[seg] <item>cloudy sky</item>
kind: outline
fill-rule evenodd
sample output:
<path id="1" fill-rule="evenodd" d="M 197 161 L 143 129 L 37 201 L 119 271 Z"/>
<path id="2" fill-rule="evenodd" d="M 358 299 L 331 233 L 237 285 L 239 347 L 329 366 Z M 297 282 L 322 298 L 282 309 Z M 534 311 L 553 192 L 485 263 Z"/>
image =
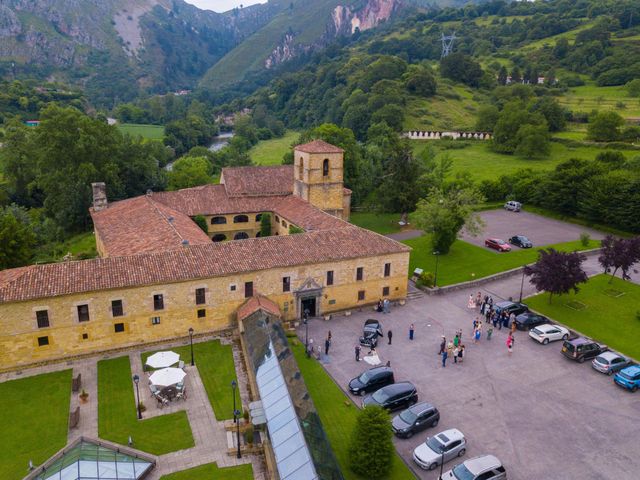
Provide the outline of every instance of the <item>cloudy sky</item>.
<path id="1" fill-rule="evenodd" d="M 267 0 L 185 0 L 186 2 L 194 5 L 202 9 L 206 9 L 211 10 L 218 12 L 224 12 L 230 10 L 235 7 L 241 4 L 245 6 L 252 5 L 258 3 L 266 3 Z"/>

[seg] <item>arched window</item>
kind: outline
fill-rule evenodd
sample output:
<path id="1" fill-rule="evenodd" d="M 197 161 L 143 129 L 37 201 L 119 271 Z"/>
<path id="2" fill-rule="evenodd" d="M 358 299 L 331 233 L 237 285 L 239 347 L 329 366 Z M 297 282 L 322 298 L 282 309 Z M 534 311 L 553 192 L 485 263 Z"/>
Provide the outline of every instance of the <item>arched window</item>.
<path id="1" fill-rule="evenodd" d="M 285 228 L 289 227 L 288 226 L 286 221 L 282 220 L 282 226 Z"/>
<path id="2" fill-rule="evenodd" d="M 249 237 L 249 235 L 247 233 L 243 232 L 239 232 L 234 235 L 234 240 L 239 240 L 248 239 Z"/>
<path id="3" fill-rule="evenodd" d="M 215 242 L 221 242 L 226 240 L 227 239 L 226 235 L 222 234 L 217 234 L 212 237 L 212 241 Z"/>
<path id="4" fill-rule="evenodd" d="M 262 218 L 262 214 L 261 213 L 256 215 L 255 220 L 256 222 L 260 222 Z"/>
<path id="5" fill-rule="evenodd" d="M 323 164 L 323 176 L 325 177 L 329 176 L 329 159 L 324 159 Z"/>
<path id="6" fill-rule="evenodd" d="M 227 221 L 225 217 L 221 216 L 215 216 L 217 217 L 212 217 L 211 222 L 212 225 L 225 224 L 227 223 Z"/>
<path id="7" fill-rule="evenodd" d="M 256 238 L 262 237 L 261 236 L 261 232 L 257 232 L 256 234 Z"/>
<path id="8" fill-rule="evenodd" d="M 234 223 L 247 223 L 249 220 L 247 215 L 236 215 L 234 218 Z"/>
<path id="9" fill-rule="evenodd" d="M 303 179 L 303 175 L 304 163 L 303 157 L 300 157 L 300 160 L 298 168 L 298 176 L 301 181 Z"/>

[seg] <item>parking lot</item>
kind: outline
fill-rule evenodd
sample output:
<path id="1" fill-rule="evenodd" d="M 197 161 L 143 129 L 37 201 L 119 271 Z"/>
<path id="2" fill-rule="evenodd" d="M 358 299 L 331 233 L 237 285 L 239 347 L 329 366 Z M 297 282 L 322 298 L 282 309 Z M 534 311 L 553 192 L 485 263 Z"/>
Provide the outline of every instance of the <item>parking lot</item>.
<path id="1" fill-rule="evenodd" d="M 611 378 L 592 369 L 589 362 L 579 364 L 565 359 L 560 353 L 561 341 L 544 346 L 531 340 L 526 332 L 517 331 L 513 354 L 509 357 L 505 343 L 506 332 L 496 330 L 490 342 L 483 337 L 478 345 L 469 341 L 475 312 L 466 308 L 470 291 L 461 290 L 446 295 L 413 299 L 404 306 L 396 306 L 386 315 L 367 309 L 347 317 L 337 316 L 328 321 L 312 319 L 309 325 L 309 336 L 321 344 L 330 329 L 333 340 L 326 369 L 344 391 L 350 379 L 370 367 L 366 362 L 354 362 L 354 348 L 366 318 L 380 318 L 386 335 L 379 343 L 378 353 L 383 364 L 390 360 L 397 381 L 408 380 L 416 385 L 420 401 L 430 401 L 441 411 L 440 424 L 434 429 L 428 429 L 407 440 L 394 439 L 397 450 L 421 479 L 437 479 L 439 471 L 428 472 L 420 470 L 411 458 L 413 449 L 429 436 L 449 428 L 458 428 L 465 434 L 468 444 L 467 453 L 461 460 L 488 453 L 496 455 L 506 467 L 509 479 L 532 480 L 561 479 L 636 479 L 640 470 L 640 397 L 615 386 Z M 463 328 L 463 342 L 467 347 L 464 363 L 458 366 L 449 360 L 443 369 L 438 351 L 441 335 L 452 338 L 457 328 Z M 506 278 L 487 285 L 485 291 L 497 298 L 517 295 L 520 283 Z M 408 330 L 411 323 L 415 324 L 415 340 L 408 340 Z M 393 345 L 387 345 L 386 331 L 393 330 Z M 532 294 L 532 286 L 525 285 L 525 294 Z M 298 333 L 304 342 L 305 329 L 299 328 Z M 455 460 L 445 465 L 445 470 L 457 464 Z M 360 398 L 351 396 L 359 406 Z"/>
<path id="2" fill-rule="evenodd" d="M 548 218 L 525 211 L 513 212 L 502 209 L 479 212 L 480 216 L 485 223 L 485 227 L 482 233 L 475 237 L 469 235 L 465 233 L 461 234 L 461 238 L 470 243 L 480 246 L 484 246 L 484 239 L 491 237 L 499 238 L 506 241 L 514 235 L 526 235 L 532 242 L 534 247 L 578 240 L 582 232 L 588 233 L 592 239 L 603 239 L 604 233 L 582 226 Z"/>

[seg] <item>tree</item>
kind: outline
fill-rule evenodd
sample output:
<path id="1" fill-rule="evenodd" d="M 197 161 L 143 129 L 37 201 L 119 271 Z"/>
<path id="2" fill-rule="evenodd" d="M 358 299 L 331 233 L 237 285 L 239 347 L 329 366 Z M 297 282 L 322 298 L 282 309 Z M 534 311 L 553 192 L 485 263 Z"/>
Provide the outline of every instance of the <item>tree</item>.
<path id="1" fill-rule="evenodd" d="M 260 226 L 260 236 L 262 237 L 266 237 L 271 236 L 272 232 L 271 215 L 270 213 L 263 213 L 261 217 Z"/>
<path id="2" fill-rule="evenodd" d="M 516 136 L 516 145 L 515 154 L 528 159 L 539 158 L 548 156 L 550 152 L 550 148 L 549 133 L 545 125 L 523 125 L 518 130 Z"/>
<path id="3" fill-rule="evenodd" d="M 435 78 L 431 72 L 426 68 L 422 67 L 414 68 L 411 66 L 405 77 L 405 84 L 407 91 L 425 97 L 433 96 L 436 92 L 437 83 Z"/>
<path id="4" fill-rule="evenodd" d="M 545 120 L 539 113 L 530 113 L 523 102 L 519 100 L 512 100 L 506 104 L 500 114 L 493 130 L 493 138 L 490 144 L 494 150 L 503 153 L 514 153 L 517 149 L 520 143 L 531 139 L 527 138 L 534 134 L 538 139 L 542 139 L 542 135 L 543 129 L 524 129 L 519 136 L 520 129 L 527 125 L 534 126 L 542 126 L 547 129 Z M 531 149 L 528 145 L 522 148 L 528 153 L 531 153 Z M 547 149 L 543 144 L 543 151 Z"/>
<path id="5" fill-rule="evenodd" d="M 498 76 L 497 80 L 499 85 L 506 85 L 508 74 L 506 67 L 503 65 L 501 65 L 499 70 L 498 72 Z"/>
<path id="6" fill-rule="evenodd" d="M 611 235 L 607 235 L 602 241 L 602 252 L 598 259 L 600 264 L 608 274 L 613 267 L 610 282 L 611 282 L 620 268 L 622 274 L 622 279 L 626 280 L 630 278 L 628 272 L 631 267 L 640 260 L 640 237 L 628 238 L 616 238 Z"/>
<path id="7" fill-rule="evenodd" d="M 196 224 L 206 233 L 208 233 L 208 226 L 206 218 L 202 215 L 196 215 L 193 219 Z"/>
<path id="8" fill-rule="evenodd" d="M 349 464 L 352 471 L 366 478 L 385 478 L 392 467 L 394 451 L 389 414 L 379 406 L 368 406 L 359 412 L 356 420 L 356 424 L 351 434 L 349 449 Z"/>
<path id="9" fill-rule="evenodd" d="M 36 237 L 26 209 L 13 205 L 0 209 L 0 269 L 12 268 L 27 265 L 33 256 L 36 243 Z"/>
<path id="10" fill-rule="evenodd" d="M 168 172 L 168 190 L 177 190 L 212 183 L 213 179 L 210 174 L 211 170 L 211 164 L 206 157 L 182 157 L 173 163 L 171 171 Z"/>
<path id="11" fill-rule="evenodd" d="M 481 79 L 483 75 L 483 71 L 480 65 L 470 57 L 460 52 L 456 52 L 443 58 L 440 62 L 440 72 L 442 76 L 457 81 L 461 82 L 473 87 L 478 87 Z"/>
<path id="12" fill-rule="evenodd" d="M 572 289 L 576 294 L 579 290 L 578 284 L 587 282 L 588 277 L 582 268 L 582 263 L 586 260 L 586 256 L 578 252 L 560 252 L 552 248 L 539 250 L 539 257 L 536 263 L 530 266 L 526 266 L 524 270 L 524 274 L 531 277 L 531 281 L 539 292 L 544 291 L 549 292 L 549 303 L 551 303 L 553 294 L 558 295 L 569 293 Z"/>
<path id="13" fill-rule="evenodd" d="M 620 129 L 625 124 L 623 117 L 613 111 L 598 112 L 588 125 L 587 130 L 587 138 L 597 142 L 610 142 L 617 141 L 620 137 L 621 133 Z"/>
<path id="14" fill-rule="evenodd" d="M 634 97 L 640 97 L 640 79 L 636 79 L 629 81 L 626 85 L 627 91 L 629 96 Z"/>
<path id="15" fill-rule="evenodd" d="M 389 141 L 389 154 L 387 162 L 383 166 L 384 170 L 383 179 L 377 191 L 382 209 L 389 212 L 400 212 L 405 213 L 413 210 L 419 197 L 418 180 L 422 171 L 422 166 L 420 162 L 413 158 L 411 146 L 407 140 L 400 140 L 396 134 L 394 139 Z"/>
<path id="16" fill-rule="evenodd" d="M 511 75 L 511 82 L 514 84 L 521 83 L 522 79 L 522 76 L 520 68 L 516 65 L 513 69 Z"/>
<path id="17" fill-rule="evenodd" d="M 492 132 L 497 122 L 500 115 L 499 109 L 493 105 L 484 105 L 479 109 L 475 127 L 477 131 L 486 132 Z"/>
<path id="18" fill-rule="evenodd" d="M 419 228 L 432 235 L 432 248 L 442 254 L 447 254 L 456 239 L 458 234 L 463 228 L 472 235 L 479 234 L 483 226 L 482 220 L 472 208 L 485 200 L 475 188 L 453 189 L 446 191 L 434 188 L 426 197 L 418 202 L 416 210 L 413 215 L 414 222 Z"/>
<path id="19" fill-rule="evenodd" d="M 530 111 L 534 113 L 539 112 L 545 119 L 550 131 L 554 132 L 563 130 L 566 124 L 565 111 L 563 107 L 554 98 L 547 96 L 543 96 L 536 100 L 531 106 Z"/>

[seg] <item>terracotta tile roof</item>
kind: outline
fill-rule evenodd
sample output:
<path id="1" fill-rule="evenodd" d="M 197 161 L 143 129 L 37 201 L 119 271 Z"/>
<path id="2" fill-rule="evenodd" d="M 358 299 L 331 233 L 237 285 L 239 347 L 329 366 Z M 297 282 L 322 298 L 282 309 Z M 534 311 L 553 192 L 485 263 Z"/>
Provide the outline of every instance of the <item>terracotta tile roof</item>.
<path id="1" fill-rule="evenodd" d="M 294 149 L 295 150 L 307 153 L 343 153 L 344 150 L 336 146 L 330 144 L 322 140 L 315 140 L 308 143 L 301 145 L 296 146 Z"/>
<path id="2" fill-rule="evenodd" d="M 261 295 L 257 295 L 248 299 L 237 311 L 237 316 L 238 320 L 242 320 L 259 310 L 263 310 L 277 317 L 281 317 L 280 309 L 276 303 Z"/>
<path id="3" fill-rule="evenodd" d="M 91 211 L 93 221 L 108 256 L 121 256 L 165 250 L 182 247 L 185 240 L 194 245 L 201 245 L 211 243 L 210 238 L 188 216 L 161 203 L 153 201 L 150 196 L 141 196 L 110 204 L 105 210 L 97 212 Z"/>
<path id="4" fill-rule="evenodd" d="M 220 182 L 224 184 L 227 195 L 231 197 L 242 196 L 288 195 L 293 192 L 294 174 L 293 165 L 282 165 L 278 166 L 256 166 L 223 168 Z"/>
<path id="5" fill-rule="evenodd" d="M 381 235 L 353 226 L 343 228 L 292 235 L 185 246 L 165 252 L 38 265 L 5 271 L 0 278 L 0 303 L 20 301 L 110 289 L 169 283 L 223 276 L 237 273 L 252 272 L 274 268 L 333 262 L 353 258 L 378 256 L 410 251 L 409 247 Z"/>

